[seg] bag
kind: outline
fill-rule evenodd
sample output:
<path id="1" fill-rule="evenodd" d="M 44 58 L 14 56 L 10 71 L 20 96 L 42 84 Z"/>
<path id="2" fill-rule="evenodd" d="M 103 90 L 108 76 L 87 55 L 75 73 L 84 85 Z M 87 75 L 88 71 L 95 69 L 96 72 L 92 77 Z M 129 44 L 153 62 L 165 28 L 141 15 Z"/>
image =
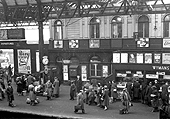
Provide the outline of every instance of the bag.
<path id="1" fill-rule="evenodd" d="M 119 114 L 125 114 L 125 109 L 120 109 L 119 112 Z"/>
<path id="2" fill-rule="evenodd" d="M 80 105 L 75 105 L 74 108 L 76 110 L 82 110 L 82 106 Z"/>
<path id="3" fill-rule="evenodd" d="M 26 102 L 26 104 L 30 104 L 31 101 L 30 98 L 27 97 Z"/>
<path id="4" fill-rule="evenodd" d="M 129 105 L 130 107 L 133 106 L 133 103 L 129 102 Z"/>

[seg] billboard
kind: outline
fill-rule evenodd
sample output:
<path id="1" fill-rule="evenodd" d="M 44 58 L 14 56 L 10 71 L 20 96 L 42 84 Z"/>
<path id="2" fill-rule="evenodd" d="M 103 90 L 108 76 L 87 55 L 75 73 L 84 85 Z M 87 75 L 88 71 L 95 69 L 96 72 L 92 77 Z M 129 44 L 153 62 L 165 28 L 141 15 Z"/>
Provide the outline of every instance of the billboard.
<path id="1" fill-rule="evenodd" d="M 19 49 L 17 50 L 18 58 L 18 72 L 21 73 L 27 73 L 25 74 L 30 73 L 31 73 L 31 54 L 29 49 Z"/>

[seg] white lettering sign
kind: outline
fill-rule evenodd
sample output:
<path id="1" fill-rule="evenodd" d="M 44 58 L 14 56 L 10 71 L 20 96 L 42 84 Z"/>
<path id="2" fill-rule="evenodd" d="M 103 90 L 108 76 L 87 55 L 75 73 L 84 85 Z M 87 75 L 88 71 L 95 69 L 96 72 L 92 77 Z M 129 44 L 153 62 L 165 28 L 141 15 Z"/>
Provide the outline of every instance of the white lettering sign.
<path id="1" fill-rule="evenodd" d="M 163 48 L 170 48 L 170 39 L 163 39 Z"/>

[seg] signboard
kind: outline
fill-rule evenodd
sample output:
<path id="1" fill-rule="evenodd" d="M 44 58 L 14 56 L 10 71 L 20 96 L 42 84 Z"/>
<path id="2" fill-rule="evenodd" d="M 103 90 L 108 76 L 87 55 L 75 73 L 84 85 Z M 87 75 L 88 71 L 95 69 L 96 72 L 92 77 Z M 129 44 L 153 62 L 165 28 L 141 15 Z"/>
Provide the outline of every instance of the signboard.
<path id="1" fill-rule="evenodd" d="M 152 62 L 152 54 L 150 53 L 145 53 L 145 63 L 151 64 Z"/>
<path id="2" fill-rule="evenodd" d="M 128 63 L 128 53 L 121 53 L 121 63 Z"/>
<path id="3" fill-rule="evenodd" d="M 137 42 L 137 47 L 149 47 L 149 38 L 139 38 L 139 40 Z"/>
<path id="4" fill-rule="evenodd" d="M 7 29 L 7 38 L 10 39 L 25 39 L 25 29 L 24 28 L 20 28 L 18 29 Z"/>
<path id="5" fill-rule="evenodd" d="M 70 40 L 69 43 L 69 48 L 78 48 L 79 47 L 78 42 L 78 40 Z"/>
<path id="6" fill-rule="evenodd" d="M 108 66 L 107 65 L 103 65 L 103 77 L 107 77 L 108 75 Z"/>
<path id="7" fill-rule="evenodd" d="M 120 53 L 113 53 L 113 63 L 120 63 Z"/>
<path id="8" fill-rule="evenodd" d="M 164 74 L 163 79 L 169 79 L 170 81 L 170 75 L 165 75 Z"/>
<path id="9" fill-rule="evenodd" d="M 162 64 L 170 64 L 170 53 L 162 53 Z"/>
<path id="10" fill-rule="evenodd" d="M 54 40 L 54 48 L 63 48 L 63 41 L 59 40 Z"/>
<path id="11" fill-rule="evenodd" d="M 87 74 L 81 74 L 82 80 L 83 81 L 87 81 Z"/>
<path id="12" fill-rule="evenodd" d="M 31 54 L 29 49 L 19 49 L 18 51 L 17 49 L 18 59 L 18 72 L 21 73 L 27 73 L 25 74 L 30 73 L 31 73 Z"/>
<path id="13" fill-rule="evenodd" d="M 99 48 L 100 46 L 100 40 L 89 40 L 89 47 L 92 48 Z"/>
<path id="14" fill-rule="evenodd" d="M 163 41 L 163 48 L 170 48 L 170 38 L 164 38 Z"/>
<path id="15" fill-rule="evenodd" d="M 159 53 L 155 53 L 154 56 L 154 63 L 161 63 L 161 54 Z"/>
<path id="16" fill-rule="evenodd" d="M 153 66 L 151 67 L 155 70 L 170 70 L 170 67 L 168 66 Z"/>
<path id="17" fill-rule="evenodd" d="M 136 54 L 134 53 L 130 53 L 129 56 L 129 63 L 136 63 Z"/>
<path id="18" fill-rule="evenodd" d="M 159 76 L 156 74 L 146 74 L 146 78 L 149 78 L 158 79 Z"/>
<path id="19" fill-rule="evenodd" d="M 7 38 L 7 29 L 0 29 L 0 40 L 6 40 Z"/>
<path id="20" fill-rule="evenodd" d="M 137 53 L 137 63 L 143 63 L 143 53 Z"/>

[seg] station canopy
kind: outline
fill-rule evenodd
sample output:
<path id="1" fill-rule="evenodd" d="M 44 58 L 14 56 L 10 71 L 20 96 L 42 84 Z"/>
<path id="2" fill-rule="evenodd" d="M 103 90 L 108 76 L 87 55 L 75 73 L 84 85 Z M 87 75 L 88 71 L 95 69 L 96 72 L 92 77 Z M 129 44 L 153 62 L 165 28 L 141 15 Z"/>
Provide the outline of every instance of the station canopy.
<path id="1" fill-rule="evenodd" d="M 46 21 L 50 19 L 61 19 L 86 17 L 103 16 L 123 15 L 144 14 L 159 14 L 170 13 L 170 0 L 0 0 L 0 24 L 10 24 L 8 23 L 16 24 L 21 23 L 19 24 L 33 22 L 37 22 L 41 21 L 42 22 Z"/>

